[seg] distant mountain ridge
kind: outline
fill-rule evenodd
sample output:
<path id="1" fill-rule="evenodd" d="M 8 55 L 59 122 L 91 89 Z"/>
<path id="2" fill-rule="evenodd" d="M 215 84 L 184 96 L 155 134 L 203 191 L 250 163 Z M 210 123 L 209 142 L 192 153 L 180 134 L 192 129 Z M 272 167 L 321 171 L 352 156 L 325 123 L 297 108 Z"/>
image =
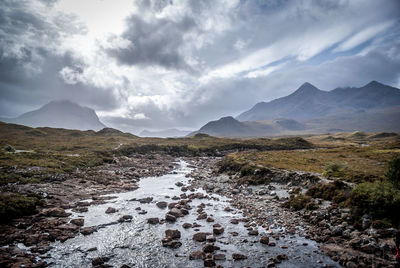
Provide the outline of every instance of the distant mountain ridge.
<path id="1" fill-rule="evenodd" d="M 77 104 L 68 100 L 55 100 L 57 101 L 52 101 L 36 110 L 25 113 L 15 118 L 2 118 L 1 121 L 33 127 L 45 127 L 60 128 L 82 130 L 93 130 L 97 131 L 106 127 L 99 119 L 96 113 L 93 109 Z"/>
<path id="2" fill-rule="evenodd" d="M 400 105 L 400 90 L 396 88 L 382 84 L 375 81 L 373 81 L 360 88 L 353 87 L 341 88 L 337 88 L 331 91 L 322 91 L 309 83 L 305 83 L 294 92 L 288 96 L 276 99 L 269 102 L 259 102 L 249 110 L 240 114 L 236 119 L 240 121 L 254 121 L 277 118 L 298 119 L 311 119 L 340 114 L 344 112 L 358 112 L 366 110 L 384 108 L 391 106 Z"/>
<path id="3" fill-rule="evenodd" d="M 331 132 L 366 131 L 400 131 L 400 90 L 377 82 L 373 81 L 362 87 L 337 88 L 331 91 L 323 91 L 306 82 L 290 95 L 267 102 L 259 102 L 249 110 L 241 114 L 236 118 L 230 117 L 224 117 L 218 120 L 210 121 L 198 130 L 190 134 L 203 133 L 216 136 L 235 137 L 252 137 L 286 135 L 311 134 Z"/>

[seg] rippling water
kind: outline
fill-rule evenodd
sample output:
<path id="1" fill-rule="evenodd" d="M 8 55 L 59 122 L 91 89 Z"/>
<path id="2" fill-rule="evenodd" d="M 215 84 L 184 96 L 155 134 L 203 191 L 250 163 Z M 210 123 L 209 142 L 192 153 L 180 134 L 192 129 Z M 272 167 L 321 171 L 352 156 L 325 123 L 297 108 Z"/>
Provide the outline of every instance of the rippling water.
<path id="1" fill-rule="evenodd" d="M 271 257 L 275 257 L 279 254 L 285 254 L 290 258 L 280 263 L 277 267 L 323 267 L 328 264 L 337 267 L 340 266 L 318 251 L 317 244 L 313 241 L 296 236 L 287 236 L 278 240 L 270 239 L 276 243 L 276 247 L 271 247 L 259 243 L 260 236 L 248 236 L 247 231 L 243 224 L 235 225 L 228 223 L 232 218 L 243 218 L 239 211 L 225 212 L 224 208 L 230 205 L 225 198 L 217 195 L 212 196 L 219 198 L 219 201 L 203 199 L 196 199 L 190 204 L 193 208 L 184 218 L 178 218 L 177 222 L 158 225 L 149 225 L 146 219 L 152 217 L 164 218 L 167 210 L 158 208 L 155 203 L 161 201 L 176 202 L 164 196 L 178 196 L 182 193 L 179 187 L 175 186 L 176 181 L 187 184 L 189 179 L 184 176 L 191 172 L 186 162 L 181 161 L 180 166 L 174 173 L 158 177 L 143 178 L 139 184 L 140 188 L 135 191 L 117 194 L 113 194 L 116 198 L 111 200 L 106 204 L 90 206 L 87 213 L 74 213 L 73 218 L 85 218 L 85 227 L 93 226 L 100 227 L 97 232 L 87 236 L 80 235 L 63 243 L 57 242 L 52 244 L 53 248 L 49 253 L 52 258 L 45 260 L 51 263 L 51 267 L 90 267 L 92 259 L 99 257 L 111 257 L 107 263 L 116 267 L 126 264 L 132 267 L 203 267 L 203 261 L 199 260 L 193 261 L 189 260 L 189 252 L 202 249 L 203 244 L 192 240 L 193 234 L 197 232 L 193 228 L 183 229 L 182 224 L 186 222 L 192 223 L 196 222 L 202 225 L 199 231 L 212 232 L 212 224 L 219 223 L 225 228 L 225 232 L 217 240 L 215 244 L 221 248 L 217 253 L 226 254 L 226 261 L 216 261 L 217 265 L 221 265 L 225 267 L 241 267 L 245 266 L 258 267 L 266 265 Z M 179 229 L 182 235 L 182 246 L 176 250 L 162 247 L 161 240 L 166 229 Z M 208 223 L 204 220 L 196 220 L 198 215 L 195 208 L 201 203 L 206 203 L 205 212 L 214 218 L 215 222 Z M 232 261 L 232 253 L 242 253 L 249 257 L 246 261 Z M 153 197 L 153 201 L 148 204 L 141 204 L 130 199 L 139 199 L 146 197 Z M 132 222 L 118 223 L 118 219 L 124 215 L 129 215 L 133 216 Z M 114 207 L 119 211 L 112 214 L 105 214 L 105 210 L 109 207 Z M 137 206 L 148 212 L 144 215 L 138 215 Z M 229 232 L 238 232 L 239 236 L 233 237 Z M 288 249 L 281 249 L 281 245 L 287 245 Z M 261 234 L 266 231 L 261 228 L 258 228 Z M 305 247 L 303 243 L 309 243 Z"/>

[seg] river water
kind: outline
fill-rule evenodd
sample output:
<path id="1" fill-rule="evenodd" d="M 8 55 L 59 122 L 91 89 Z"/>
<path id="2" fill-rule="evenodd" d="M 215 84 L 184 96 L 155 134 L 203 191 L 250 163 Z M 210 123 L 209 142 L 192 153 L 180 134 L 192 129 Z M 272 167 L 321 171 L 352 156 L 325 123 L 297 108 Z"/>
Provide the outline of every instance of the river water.
<path id="1" fill-rule="evenodd" d="M 265 233 L 265 229 L 259 228 L 259 236 L 248 236 L 248 232 L 241 221 L 238 225 L 231 224 L 230 220 L 234 218 L 243 218 L 240 212 L 236 210 L 229 212 L 223 210 L 230 204 L 226 198 L 213 194 L 214 199 L 195 199 L 189 204 L 193 209 L 189 211 L 189 215 L 180 218 L 174 223 L 169 223 L 153 225 L 147 223 L 147 218 L 155 217 L 164 218 L 168 209 L 160 209 L 154 204 L 159 201 L 176 202 L 167 197 L 179 196 L 182 192 L 180 188 L 174 184 L 180 182 L 187 185 L 190 179 L 185 176 L 191 171 L 186 162 L 180 161 L 179 166 L 173 173 L 158 177 L 150 177 L 141 179 L 138 189 L 134 191 L 110 195 L 115 197 L 105 204 L 90 206 L 88 212 L 82 213 L 73 213 L 73 218 L 82 218 L 86 221 L 84 227 L 94 226 L 98 228 L 97 232 L 86 236 L 79 235 L 62 243 L 56 242 L 52 244 L 53 249 L 47 253 L 52 257 L 45 260 L 51 263 L 50 267 L 91 267 L 91 261 L 98 257 L 110 257 L 108 264 L 114 267 L 120 267 L 125 264 L 131 267 L 203 267 L 203 260 L 189 260 L 189 252 L 201 250 L 204 244 L 192 240 L 193 234 L 199 231 L 212 233 L 214 223 L 219 223 L 225 228 L 225 232 L 217 238 L 215 245 L 222 248 L 215 253 L 227 255 L 225 260 L 215 262 L 224 267 L 261 267 L 266 265 L 279 254 L 286 254 L 289 258 L 276 266 L 281 267 L 341 267 L 319 251 L 317 243 L 300 237 L 296 235 L 283 237 L 279 240 L 269 239 L 277 244 L 273 247 L 259 243 L 260 235 Z M 181 239 L 182 245 L 179 249 L 164 248 L 160 242 L 165 235 L 165 229 L 178 229 L 182 235 Z M 210 223 L 205 220 L 197 220 L 197 206 L 202 203 L 206 204 L 205 211 L 216 220 Z M 240 253 L 246 255 L 248 259 L 235 262 L 232 258 L 232 253 Z M 197 222 L 203 227 L 184 229 L 181 225 L 186 222 L 191 223 Z M 118 223 L 118 219 L 124 215 L 131 215 L 133 218 L 131 222 Z M 153 201 L 148 204 L 142 204 L 134 200 L 153 196 Z M 106 215 L 105 210 L 109 207 L 117 208 L 118 212 Z M 137 206 L 148 213 L 143 215 L 138 213 Z M 237 232 L 239 236 L 232 236 L 230 232 Z M 272 232 L 280 232 L 278 228 Z"/>

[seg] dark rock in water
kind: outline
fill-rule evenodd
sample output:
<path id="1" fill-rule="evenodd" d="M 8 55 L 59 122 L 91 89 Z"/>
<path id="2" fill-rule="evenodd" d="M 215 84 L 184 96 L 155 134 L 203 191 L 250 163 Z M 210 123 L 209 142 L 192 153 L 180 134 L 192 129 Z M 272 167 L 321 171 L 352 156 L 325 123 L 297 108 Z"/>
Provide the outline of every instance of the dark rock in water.
<path id="1" fill-rule="evenodd" d="M 238 224 L 239 222 L 239 220 L 237 219 L 233 219 L 229 222 L 232 224 Z"/>
<path id="2" fill-rule="evenodd" d="M 165 220 L 169 222 L 175 222 L 176 221 L 176 217 L 168 213 L 167 213 L 165 217 Z"/>
<path id="3" fill-rule="evenodd" d="M 118 211 L 114 208 L 110 207 L 109 206 L 105 212 L 107 214 L 109 214 L 117 212 Z"/>
<path id="4" fill-rule="evenodd" d="M 204 260 L 204 266 L 207 267 L 214 267 L 216 265 L 214 260 L 212 258 L 208 258 Z"/>
<path id="5" fill-rule="evenodd" d="M 284 260 L 288 259 L 288 256 L 285 254 L 279 254 L 277 257 L 277 259 L 281 261 Z"/>
<path id="6" fill-rule="evenodd" d="M 246 256 L 242 254 L 237 253 L 233 253 L 232 256 L 233 259 L 236 260 L 240 260 L 247 259 L 247 256 Z"/>
<path id="7" fill-rule="evenodd" d="M 71 223 L 77 226 L 83 226 L 84 224 L 84 219 L 73 219 L 72 218 Z"/>
<path id="8" fill-rule="evenodd" d="M 185 229 L 187 229 L 192 227 L 192 224 L 188 223 L 185 223 L 181 226 Z"/>
<path id="9" fill-rule="evenodd" d="M 175 183 L 176 186 L 181 187 L 184 185 L 182 182 L 179 182 Z"/>
<path id="10" fill-rule="evenodd" d="M 219 235 L 223 233 L 224 232 L 224 228 L 222 227 L 215 227 L 213 228 L 213 232 L 215 235 Z"/>
<path id="11" fill-rule="evenodd" d="M 183 214 L 181 210 L 176 208 L 173 208 L 167 213 L 170 214 L 176 217 L 176 218 L 184 216 L 183 215 Z"/>
<path id="12" fill-rule="evenodd" d="M 238 236 L 239 235 L 238 232 L 231 232 L 232 236 Z"/>
<path id="13" fill-rule="evenodd" d="M 63 208 L 54 207 L 56 208 L 53 208 L 47 209 L 42 212 L 43 215 L 49 217 L 67 217 L 71 215 L 71 213 L 67 213 Z"/>
<path id="14" fill-rule="evenodd" d="M 153 197 L 149 197 L 145 198 L 139 199 L 139 202 L 142 203 L 150 203 L 153 199 Z"/>
<path id="15" fill-rule="evenodd" d="M 119 268 L 131 268 L 131 267 L 125 264 L 124 264 Z"/>
<path id="16" fill-rule="evenodd" d="M 168 204 L 168 209 L 171 209 L 177 206 L 178 205 L 180 204 L 176 202 L 172 202 Z"/>
<path id="17" fill-rule="evenodd" d="M 260 240 L 260 243 L 265 244 L 267 244 L 268 246 L 269 242 L 269 237 L 267 236 L 262 236 Z"/>
<path id="18" fill-rule="evenodd" d="M 215 242 L 216 240 L 215 236 L 210 235 L 206 237 L 207 242 Z"/>
<path id="19" fill-rule="evenodd" d="M 250 230 L 248 233 L 248 235 L 253 236 L 257 236 L 259 234 L 258 230 Z"/>
<path id="20" fill-rule="evenodd" d="M 142 210 L 137 213 L 141 215 L 147 214 L 147 211 L 143 210 Z"/>
<path id="21" fill-rule="evenodd" d="M 166 237 L 169 237 L 173 239 L 179 239 L 181 238 L 181 234 L 179 230 L 178 230 L 169 229 L 165 231 Z"/>
<path id="22" fill-rule="evenodd" d="M 210 233 L 203 232 L 199 232 L 193 235 L 193 240 L 197 241 L 198 242 L 202 242 L 206 241 L 207 234 L 208 236 Z"/>
<path id="23" fill-rule="evenodd" d="M 215 250 L 219 250 L 220 249 L 219 247 L 214 245 L 215 244 L 206 244 L 203 248 L 203 252 L 207 253 L 211 253 L 215 251 Z"/>
<path id="24" fill-rule="evenodd" d="M 73 208 L 72 211 L 80 213 L 87 212 L 88 212 L 88 208 L 86 207 L 76 207 L 78 208 Z"/>
<path id="25" fill-rule="evenodd" d="M 180 241 L 170 238 L 172 237 L 167 237 L 162 239 L 162 244 L 164 247 L 168 247 L 173 248 L 175 249 L 180 247 L 182 244 Z"/>
<path id="26" fill-rule="evenodd" d="M 205 253 L 201 251 L 193 251 L 195 252 L 191 252 L 189 256 L 189 259 L 192 260 L 200 260 L 200 259 L 204 260 L 205 258 Z"/>
<path id="27" fill-rule="evenodd" d="M 147 221 L 149 224 L 158 224 L 159 223 L 159 219 L 156 217 L 154 218 L 148 218 Z"/>
<path id="28" fill-rule="evenodd" d="M 205 220 L 208 222 L 214 222 L 214 219 L 210 217 L 209 217 Z"/>
<path id="29" fill-rule="evenodd" d="M 98 266 L 104 264 L 104 263 L 109 261 L 111 259 L 108 257 L 99 257 L 92 260 L 92 265 L 94 266 Z"/>
<path id="30" fill-rule="evenodd" d="M 157 207 L 162 209 L 167 207 L 168 203 L 167 205 L 167 202 L 163 201 L 159 202 L 157 202 L 156 205 Z"/>
<path id="31" fill-rule="evenodd" d="M 93 247 L 91 248 L 90 248 L 86 250 L 87 252 L 96 251 L 97 249 L 97 247 Z"/>
<path id="32" fill-rule="evenodd" d="M 268 247 L 269 246 L 273 247 L 277 245 L 276 244 L 275 242 L 272 242 L 268 243 Z"/>
<path id="33" fill-rule="evenodd" d="M 95 229 L 92 227 L 84 227 L 86 228 L 82 228 L 80 229 L 80 233 L 86 236 L 87 235 L 89 235 L 93 233 L 94 231 L 95 233 Z"/>
<path id="34" fill-rule="evenodd" d="M 207 213 L 204 212 L 200 214 L 197 218 L 197 220 L 206 219 L 207 217 Z"/>
<path id="35" fill-rule="evenodd" d="M 132 220 L 133 216 L 129 215 L 125 215 L 121 217 L 118 221 L 119 222 L 130 222 Z"/>

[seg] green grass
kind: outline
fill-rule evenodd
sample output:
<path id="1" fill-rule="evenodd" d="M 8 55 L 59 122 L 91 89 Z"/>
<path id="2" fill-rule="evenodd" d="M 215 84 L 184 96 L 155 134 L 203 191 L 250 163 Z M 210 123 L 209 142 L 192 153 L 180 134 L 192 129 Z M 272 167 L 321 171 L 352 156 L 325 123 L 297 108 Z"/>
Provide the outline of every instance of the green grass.
<path id="1" fill-rule="evenodd" d="M 29 215 L 37 213 L 36 207 L 40 202 L 40 198 L 35 195 L 23 195 L 15 193 L 10 194 L 4 194 L 0 195 L 0 222 L 6 222 L 11 220 L 11 219 L 26 215 Z"/>

